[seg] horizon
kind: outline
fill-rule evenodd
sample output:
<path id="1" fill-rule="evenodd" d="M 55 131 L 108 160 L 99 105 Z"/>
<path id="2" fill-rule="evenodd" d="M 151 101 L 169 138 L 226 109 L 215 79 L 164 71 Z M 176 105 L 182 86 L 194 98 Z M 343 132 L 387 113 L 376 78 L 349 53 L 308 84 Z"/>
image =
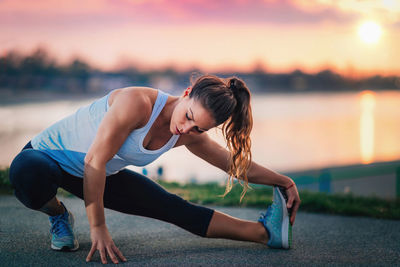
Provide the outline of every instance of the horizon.
<path id="1" fill-rule="evenodd" d="M 342 71 L 332 66 L 323 66 L 318 69 L 311 70 L 307 69 L 301 69 L 296 67 L 292 68 L 277 70 L 273 70 L 265 68 L 258 62 L 255 63 L 252 68 L 246 68 L 242 69 L 233 67 L 231 66 L 219 69 L 217 68 L 213 69 L 213 71 L 209 71 L 205 68 L 194 65 L 181 67 L 172 64 L 168 64 L 155 66 L 148 66 L 137 64 L 133 61 L 131 64 L 123 63 L 111 69 L 105 69 L 91 64 L 91 63 L 80 57 L 72 57 L 67 61 L 62 62 L 51 54 L 47 48 L 42 46 L 38 46 L 29 53 L 21 53 L 21 51 L 13 50 L 5 52 L 3 56 L 6 57 L 12 54 L 16 55 L 19 59 L 15 62 L 19 62 L 24 59 L 32 56 L 38 51 L 45 53 L 45 59 L 48 64 L 55 64 L 54 68 L 62 68 L 72 64 L 76 60 L 84 64 L 86 64 L 91 71 L 99 71 L 105 73 L 109 72 L 116 73 L 126 70 L 133 69 L 143 73 L 160 72 L 171 70 L 175 71 L 178 73 L 193 72 L 223 74 L 235 74 L 233 73 L 249 74 L 259 72 L 268 75 L 290 75 L 296 72 L 300 72 L 306 75 L 312 76 L 327 71 L 337 74 L 346 79 L 364 79 L 379 76 L 384 78 L 389 77 L 400 77 L 399 73 L 376 72 L 372 71 L 360 72 L 353 68 L 351 72 L 347 71 Z"/>

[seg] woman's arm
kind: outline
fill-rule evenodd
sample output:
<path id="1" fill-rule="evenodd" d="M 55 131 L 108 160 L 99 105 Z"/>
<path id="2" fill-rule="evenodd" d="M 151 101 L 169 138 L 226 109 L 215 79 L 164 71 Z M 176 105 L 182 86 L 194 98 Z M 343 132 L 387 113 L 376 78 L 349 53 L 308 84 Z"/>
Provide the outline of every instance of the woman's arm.
<path id="1" fill-rule="evenodd" d="M 107 253 L 114 263 L 119 263 L 115 254 L 117 254 L 121 260 L 126 260 L 122 254 L 114 244 L 109 233 L 105 222 L 103 198 L 106 175 L 106 164 L 118 151 L 131 131 L 140 126 L 146 118 L 146 114 L 151 112 L 151 104 L 148 99 L 144 95 L 131 90 L 121 90 L 113 100 L 113 103 L 103 119 L 100 125 L 95 138 L 85 158 L 84 183 L 84 197 L 87 215 L 90 227 L 92 246 L 86 260 L 89 261 L 96 250 L 99 250 L 102 262 L 107 263 L 106 257 Z"/>
<path id="2" fill-rule="evenodd" d="M 224 171 L 227 172 L 229 167 L 229 162 L 230 156 L 229 151 L 224 148 L 216 142 L 209 137 L 206 133 L 200 135 L 194 136 L 192 141 L 185 145 L 192 153 Z M 293 182 L 289 177 L 285 176 L 263 167 L 252 161 L 249 169 L 247 173 L 249 183 L 272 185 L 277 185 L 282 186 L 286 188 L 290 186 Z"/>
<path id="3" fill-rule="evenodd" d="M 287 208 L 293 208 L 292 211 L 291 222 L 294 223 L 296 214 L 301 201 L 300 200 L 296 185 L 293 180 L 289 177 L 278 173 L 264 167 L 252 161 L 247 174 L 248 180 L 250 183 L 281 186 L 287 188 L 288 200 Z M 204 134 L 193 136 L 192 138 L 186 145 L 189 151 L 213 165 L 226 172 L 228 171 L 229 165 L 230 155 L 229 151 L 210 138 L 205 132 Z"/>

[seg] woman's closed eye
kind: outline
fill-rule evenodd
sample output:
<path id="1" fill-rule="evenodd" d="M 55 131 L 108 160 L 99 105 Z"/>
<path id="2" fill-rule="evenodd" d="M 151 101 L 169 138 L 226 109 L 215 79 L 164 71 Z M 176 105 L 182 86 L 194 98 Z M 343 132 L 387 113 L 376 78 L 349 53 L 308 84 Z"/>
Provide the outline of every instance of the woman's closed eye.
<path id="1" fill-rule="evenodd" d="M 202 133 L 206 131 L 200 130 L 196 125 L 195 129 L 198 133 Z"/>
<path id="2" fill-rule="evenodd" d="M 199 127 L 195 126 L 194 128 L 198 133 L 202 133 L 206 131 L 204 131 L 199 129 Z M 188 112 L 186 112 L 185 115 L 187 120 L 191 121 L 193 119 L 189 117 Z"/>

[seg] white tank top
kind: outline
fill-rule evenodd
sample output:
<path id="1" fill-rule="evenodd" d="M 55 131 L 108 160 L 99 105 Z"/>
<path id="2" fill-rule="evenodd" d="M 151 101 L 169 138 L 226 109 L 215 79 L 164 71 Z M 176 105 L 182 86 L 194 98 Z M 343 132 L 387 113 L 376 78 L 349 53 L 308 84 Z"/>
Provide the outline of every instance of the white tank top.
<path id="1" fill-rule="evenodd" d="M 71 115 L 55 123 L 33 138 L 31 142 L 33 148 L 42 151 L 58 162 L 65 171 L 77 177 L 83 177 L 84 173 L 84 159 L 95 137 L 99 126 L 109 108 L 108 101 L 110 93 L 87 106 L 81 108 Z M 143 147 L 143 142 L 145 137 L 156 119 L 162 110 L 168 98 L 168 94 L 158 90 L 158 94 L 149 120 L 144 127 L 132 131 L 120 149 L 116 154 L 106 165 L 106 176 L 114 174 L 129 165 L 142 166 L 146 165 L 154 161 L 162 154 L 172 148 L 179 139 L 179 135 L 173 135 L 167 143 L 159 149 L 155 150 L 148 150 Z"/>

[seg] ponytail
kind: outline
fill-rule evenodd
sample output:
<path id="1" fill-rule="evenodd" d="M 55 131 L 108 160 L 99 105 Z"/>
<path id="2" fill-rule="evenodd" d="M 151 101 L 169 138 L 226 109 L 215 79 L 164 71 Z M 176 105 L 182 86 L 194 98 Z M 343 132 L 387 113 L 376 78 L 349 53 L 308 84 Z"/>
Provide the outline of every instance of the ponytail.
<path id="1" fill-rule="evenodd" d="M 231 153 L 230 164 L 228 171 L 229 177 L 226 186 L 224 196 L 229 193 L 233 186 L 234 176 L 238 179 L 240 184 L 244 187 L 241 195 L 240 202 L 249 188 L 248 183 L 247 172 L 250 166 L 252 157 L 251 152 L 251 144 L 250 133 L 252 129 L 253 122 L 250 101 L 250 93 L 244 82 L 236 77 L 233 77 L 228 80 L 227 87 L 232 91 L 237 103 L 235 108 L 230 118 L 224 122 L 222 129 L 223 134 L 227 142 L 227 145 Z"/>

